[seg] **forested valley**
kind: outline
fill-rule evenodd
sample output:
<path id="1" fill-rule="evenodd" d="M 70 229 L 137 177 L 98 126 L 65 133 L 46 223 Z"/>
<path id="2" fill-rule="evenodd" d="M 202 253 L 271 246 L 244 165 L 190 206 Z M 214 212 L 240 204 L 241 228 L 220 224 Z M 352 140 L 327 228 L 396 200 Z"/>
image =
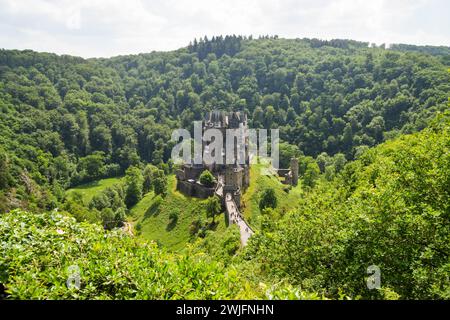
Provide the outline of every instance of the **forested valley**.
<path id="1" fill-rule="evenodd" d="M 450 48 L 396 44 L 388 48 L 351 40 L 284 39 L 273 36 L 258 37 L 220 36 L 199 39 L 176 51 L 91 59 L 31 51 L 0 50 L 0 298 L 25 299 L 378 299 L 450 299 Z M 286 168 L 292 156 L 299 159 L 300 184 L 294 188 L 285 187 L 274 177 L 258 176 L 257 166 L 252 170 L 250 187 L 244 195 L 244 214 L 256 232 L 245 248 L 239 246 L 239 232 L 232 226 L 226 228 L 211 199 L 203 201 L 180 196 L 174 188 L 174 170 L 178 166 L 171 161 L 172 131 L 179 128 L 193 129 L 193 121 L 202 120 L 206 112 L 217 109 L 247 113 L 250 128 L 280 129 L 280 165 Z M 371 291 L 366 285 L 367 267 L 377 265 L 382 273 L 382 287 Z M 66 288 L 68 266 L 77 265 L 81 271 L 81 287 L 77 290 Z M 268 189 L 276 200 L 269 206 L 260 204 Z M 124 233 L 125 226 L 134 230 Z"/>

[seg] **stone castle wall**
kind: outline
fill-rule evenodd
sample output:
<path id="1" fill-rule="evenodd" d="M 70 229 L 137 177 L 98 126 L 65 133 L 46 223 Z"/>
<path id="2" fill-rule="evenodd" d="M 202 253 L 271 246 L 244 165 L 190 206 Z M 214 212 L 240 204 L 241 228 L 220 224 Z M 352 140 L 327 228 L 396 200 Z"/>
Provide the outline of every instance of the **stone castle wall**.
<path id="1" fill-rule="evenodd" d="M 196 197 L 200 198 L 205 199 L 214 195 L 215 189 L 216 188 L 209 188 L 204 186 L 200 184 L 187 181 L 178 180 L 177 183 L 177 190 L 184 194 L 188 196 Z"/>

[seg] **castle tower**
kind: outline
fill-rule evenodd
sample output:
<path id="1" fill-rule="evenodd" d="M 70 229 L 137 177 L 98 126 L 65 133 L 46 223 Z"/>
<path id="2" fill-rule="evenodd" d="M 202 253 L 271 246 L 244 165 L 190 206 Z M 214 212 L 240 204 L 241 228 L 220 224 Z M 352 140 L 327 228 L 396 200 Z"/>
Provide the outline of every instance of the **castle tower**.
<path id="1" fill-rule="evenodd" d="M 299 163 L 297 158 L 291 158 L 290 163 L 292 179 L 292 185 L 297 187 L 298 181 Z"/>
<path id="2" fill-rule="evenodd" d="M 242 188 L 243 176 L 243 168 L 239 166 L 227 166 L 225 172 L 225 183 L 224 190 L 230 190 L 234 191 L 243 189 Z"/>

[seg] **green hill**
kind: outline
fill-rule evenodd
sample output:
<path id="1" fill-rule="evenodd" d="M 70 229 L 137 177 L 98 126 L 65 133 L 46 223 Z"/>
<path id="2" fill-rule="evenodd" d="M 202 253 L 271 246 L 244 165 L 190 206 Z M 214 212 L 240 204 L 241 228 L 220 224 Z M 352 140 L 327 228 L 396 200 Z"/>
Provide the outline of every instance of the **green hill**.
<path id="1" fill-rule="evenodd" d="M 164 199 L 156 195 L 152 192 L 147 193 L 140 202 L 131 209 L 130 214 L 130 219 L 139 236 L 148 240 L 154 240 L 164 247 L 175 251 L 183 249 L 190 240 L 195 239 L 191 234 L 190 229 L 192 222 L 199 220 L 206 220 L 206 216 L 200 199 L 188 197 L 182 194 L 176 190 L 176 179 L 174 175 L 168 177 L 168 194 Z M 222 214 L 216 219 L 217 225 L 214 230 L 220 231 L 225 229 L 225 221 Z M 179 217 L 174 221 L 170 216 L 174 213 Z"/>
<path id="2" fill-rule="evenodd" d="M 297 207 L 302 194 L 302 188 L 300 184 L 295 187 L 291 187 L 282 183 L 279 177 L 275 175 L 266 175 L 262 174 L 263 170 L 267 166 L 263 164 L 253 164 L 250 169 L 250 185 L 243 195 L 242 200 L 242 211 L 244 216 L 252 227 L 259 228 L 261 212 L 259 205 L 260 194 L 266 189 L 270 188 L 274 190 L 278 201 L 277 207 L 273 210 L 276 216 L 274 218 L 276 219 L 280 217 L 284 214 Z"/>
<path id="3" fill-rule="evenodd" d="M 66 196 L 70 199 L 75 192 L 81 194 L 84 204 L 87 205 L 92 199 L 95 195 L 109 187 L 113 186 L 113 185 L 122 181 L 122 177 L 117 177 L 113 178 L 109 178 L 97 180 L 89 183 L 83 184 L 73 188 L 66 190 Z"/>
<path id="4" fill-rule="evenodd" d="M 194 198 L 185 196 L 176 190 L 176 179 L 174 175 L 168 176 L 168 192 L 166 197 L 162 198 L 151 191 L 144 195 L 142 199 L 130 209 L 127 220 L 132 224 L 135 230 L 135 234 L 143 239 L 156 241 L 161 246 L 173 251 L 178 251 L 184 249 L 191 240 L 196 240 L 197 235 L 191 233 L 191 226 L 194 222 L 199 221 L 205 222 L 207 220 L 201 199 Z M 79 193 L 82 197 L 84 206 L 87 206 L 93 197 L 109 187 L 124 180 L 121 176 L 117 178 L 112 178 L 102 179 L 75 187 L 67 190 L 66 195 L 68 199 L 72 199 L 74 193 Z M 212 230 L 218 233 L 222 233 L 226 229 L 224 215 L 221 215 L 215 219 L 215 224 Z M 173 219 L 173 214 L 176 214 L 177 219 Z"/>
<path id="5" fill-rule="evenodd" d="M 193 121 L 202 119 L 213 108 L 246 112 L 251 128 L 280 128 L 280 140 L 297 147 L 307 156 L 316 157 L 324 152 L 331 156 L 342 152 L 349 161 L 359 154 L 361 148 L 371 147 L 402 133 L 410 133 L 423 129 L 439 110 L 446 110 L 450 80 L 446 49 L 428 47 L 425 52 L 389 50 L 368 47 L 366 43 L 349 40 L 285 39 L 276 37 L 250 38 L 239 36 L 226 36 L 200 41 L 175 51 L 122 56 L 105 59 L 87 59 L 30 51 L 0 50 L 0 164 L 5 167 L 0 183 L 2 208 L 28 207 L 29 202 L 36 202 L 41 210 L 54 206 L 61 191 L 69 186 L 99 178 L 124 174 L 128 167 L 147 163 L 160 164 L 169 160 L 173 144 L 170 140 L 172 131 L 177 128 L 190 129 Z M 30 179 L 51 192 L 29 192 Z M 441 52 L 435 56 L 427 53 Z"/>
<path id="6" fill-rule="evenodd" d="M 357 160 L 347 164 L 341 174 L 332 181 L 321 178 L 318 183 L 301 198 L 296 209 L 288 213 L 268 229 L 264 230 L 250 240 L 249 255 L 256 257 L 263 274 L 269 274 L 279 279 L 289 279 L 289 283 L 336 298 L 343 292 L 353 297 L 389 299 L 393 298 L 412 299 L 448 299 L 450 295 L 449 269 L 450 199 L 450 118 L 439 116 L 430 127 L 417 134 L 405 135 L 368 150 Z M 370 266 L 377 268 L 381 274 L 381 290 L 370 290 L 365 281 Z"/>

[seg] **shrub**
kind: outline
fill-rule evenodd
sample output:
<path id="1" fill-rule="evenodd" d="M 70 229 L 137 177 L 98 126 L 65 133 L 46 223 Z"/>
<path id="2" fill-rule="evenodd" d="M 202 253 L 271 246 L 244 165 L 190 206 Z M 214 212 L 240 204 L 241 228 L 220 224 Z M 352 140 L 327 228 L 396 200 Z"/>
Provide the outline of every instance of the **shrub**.
<path id="1" fill-rule="evenodd" d="M 264 190 L 262 194 L 259 202 L 259 206 L 260 210 L 262 210 L 266 208 L 276 208 L 277 204 L 277 197 L 276 197 L 274 189 L 270 188 L 268 188 Z"/>
<path id="2" fill-rule="evenodd" d="M 199 178 L 200 183 L 206 186 L 207 187 L 213 187 L 215 183 L 216 180 L 215 179 L 211 172 L 208 170 L 204 170 L 206 171 L 203 171 Z"/>
<path id="3" fill-rule="evenodd" d="M 87 223 L 77 223 L 74 218 L 54 211 L 40 214 L 36 214 L 15 210 L 0 216 L 0 246 L 2 250 L 0 257 L 0 287 L 5 287 L 6 298 L 17 299 L 234 299 L 240 295 L 255 296 L 251 291 L 246 293 L 241 288 L 249 288 L 244 279 L 239 278 L 236 271 L 223 268 L 222 264 L 207 260 L 196 254 L 176 255 L 158 249 L 155 243 L 143 242 L 125 234 L 122 230 L 104 231 L 100 226 Z M 71 277 L 70 266 L 76 266 L 80 277 L 80 287 L 69 289 L 66 283 Z"/>

